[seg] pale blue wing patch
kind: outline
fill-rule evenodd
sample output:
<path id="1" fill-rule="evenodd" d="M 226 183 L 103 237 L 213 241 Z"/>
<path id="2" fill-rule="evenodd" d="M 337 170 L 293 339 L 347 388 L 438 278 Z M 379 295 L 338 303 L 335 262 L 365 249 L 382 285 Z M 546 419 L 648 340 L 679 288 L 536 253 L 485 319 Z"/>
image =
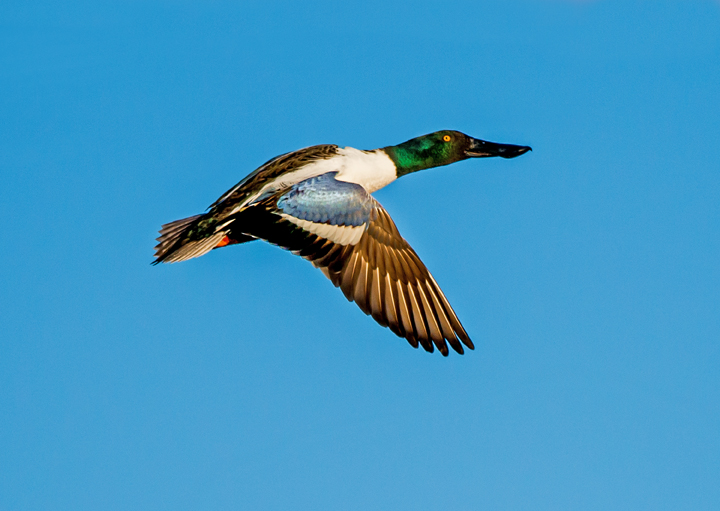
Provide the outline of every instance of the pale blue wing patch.
<path id="1" fill-rule="evenodd" d="M 355 245 L 360 241 L 373 212 L 375 201 L 361 185 L 335 180 L 336 172 L 331 172 L 305 180 L 292 186 L 290 190 L 278 199 L 277 205 L 282 217 L 308 231 L 341 245 Z"/>

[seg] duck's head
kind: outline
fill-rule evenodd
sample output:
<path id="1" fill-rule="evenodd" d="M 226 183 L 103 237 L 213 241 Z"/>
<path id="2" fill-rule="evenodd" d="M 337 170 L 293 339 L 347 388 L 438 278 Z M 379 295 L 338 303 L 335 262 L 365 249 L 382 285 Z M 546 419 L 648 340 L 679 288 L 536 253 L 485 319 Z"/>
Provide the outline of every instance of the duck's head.
<path id="1" fill-rule="evenodd" d="M 395 164 L 398 177 L 420 170 L 449 164 L 469 158 L 490 157 L 499 156 L 505 158 L 513 158 L 531 150 L 530 146 L 523 146 L 490 142 L 473 138 L 458 131 L 444 130 L 415 138 L 401 144 L 382 148 Z"/>

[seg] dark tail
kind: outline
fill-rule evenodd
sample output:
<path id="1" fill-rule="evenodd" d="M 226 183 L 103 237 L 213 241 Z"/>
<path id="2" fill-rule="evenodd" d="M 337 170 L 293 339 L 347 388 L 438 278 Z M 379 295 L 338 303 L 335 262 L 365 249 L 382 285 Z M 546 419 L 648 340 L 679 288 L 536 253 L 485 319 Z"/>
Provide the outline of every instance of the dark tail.
<path id="1" fill-rule="evenodd" d="M 203 237 L 198 238 L 195 227 L 201 228 L 202 223 L 197 221 L 205 215 L 197 215 L 162 225 L 158 239 L 158 243 L 155 248 L 155 259 L 152 264 L 179 262 L 203 255 L 219 245 L 226 236 L 226 231 L 211 231 Z"/>

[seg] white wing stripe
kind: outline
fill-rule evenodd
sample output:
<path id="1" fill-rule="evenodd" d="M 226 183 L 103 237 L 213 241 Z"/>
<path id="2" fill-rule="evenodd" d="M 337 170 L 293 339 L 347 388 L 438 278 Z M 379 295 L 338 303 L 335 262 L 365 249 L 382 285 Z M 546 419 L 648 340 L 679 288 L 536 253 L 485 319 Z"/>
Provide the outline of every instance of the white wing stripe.
<path id="1" fill-rule="evenodd" d="M 329 224 L 312 222 L 296 218 L 290 215 L 284 214 L 280 214 L 283 218 L 307 231 L 329 240 L 335 243 L 343 246 L 348 244 L 355 245 L 359 242 L 366 228 L 366 223 L 359 226 L 336 226 Z"/>

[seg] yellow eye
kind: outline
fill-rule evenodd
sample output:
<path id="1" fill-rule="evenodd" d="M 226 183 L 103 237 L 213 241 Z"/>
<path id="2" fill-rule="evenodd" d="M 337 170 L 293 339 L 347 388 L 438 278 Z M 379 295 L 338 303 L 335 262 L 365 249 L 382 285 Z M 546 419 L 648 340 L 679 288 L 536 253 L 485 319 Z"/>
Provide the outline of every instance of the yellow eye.
<path id="1" fill-rule="evenodd" d="M 443 139 L 445 142 L 449 142 L 451 139 L 450 135 L 445 135 L 443 138 Z"/>

